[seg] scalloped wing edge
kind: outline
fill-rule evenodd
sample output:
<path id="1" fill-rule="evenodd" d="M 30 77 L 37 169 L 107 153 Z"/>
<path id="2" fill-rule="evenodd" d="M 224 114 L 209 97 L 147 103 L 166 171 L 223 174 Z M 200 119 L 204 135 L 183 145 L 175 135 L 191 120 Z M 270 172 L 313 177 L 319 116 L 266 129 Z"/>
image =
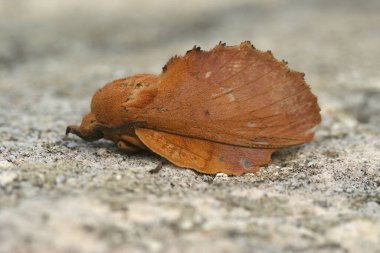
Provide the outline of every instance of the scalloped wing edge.
<path id="1" fill-rule="evenodd" d="M 263 54 L 270 58 L 272 60 L 286 67 L 286 70 L 295 74 L 303 76 L 302 77 L 304 81 L 304 79 L 305 73 L 293 70 L 292 70 L 288 67 L 288 63 L 287 61 L 283 59 L 280 61 L 274 57 L 274 56 L 271 50 L 263 51 L 256 49 L 256 48 L 249 40 L 242 42 L 238 45 L 231 46 L 227 46 L 226 44 L 221 41 L 213 48 L 212 49 L 208 51 L 202 50 L 200 46 L 194 45 L 192 49 L 186 51 L 185 55 L 183 56 L 176 55 L 170 58 L 167 63 L 163 66 L 162 70 L 162 74 L 167 72 L 170 67 L 178 60 L 185 58 L 194 53 L 198 53 L 213 52 L 218 50 L 227 49 L 231 49 L 235 48 L 246 49 L 258 52 Z M 306 83 L 305 81 L 306 85 L 309 85 Z"/>

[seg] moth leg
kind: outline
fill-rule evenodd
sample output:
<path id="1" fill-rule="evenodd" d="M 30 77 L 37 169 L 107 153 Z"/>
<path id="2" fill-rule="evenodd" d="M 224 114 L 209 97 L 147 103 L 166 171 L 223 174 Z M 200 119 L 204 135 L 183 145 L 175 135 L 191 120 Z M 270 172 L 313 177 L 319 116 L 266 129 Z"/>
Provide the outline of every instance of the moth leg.
<path id="1" fill-rule="evenodd" d="M 168 161 L 165 158 L 161 157 L 160 158 L 159 162 L 155 168 L 149 171 L 151 174 L 155 174 L 159 172 L 162 168 L 165 163 L 166 165 Z"/>
<path id="2" fill-rule="evenodd" d="M 118 148 L 128 153 L 135 153 L 141 151 L 141 149 L 140 148 L 133 145 L 127 142 L 120 140 L 116 144 Z"/>
<path id="3" fill-rule="evenodd" d="M 133 136 L 129 134 L 124 134 L 119 138 L 124 141 L 133 145 L 134 146 L 135 146 L 141 149 L 147 149 L 146 147 L 140 140 L 137 136 Z"/>

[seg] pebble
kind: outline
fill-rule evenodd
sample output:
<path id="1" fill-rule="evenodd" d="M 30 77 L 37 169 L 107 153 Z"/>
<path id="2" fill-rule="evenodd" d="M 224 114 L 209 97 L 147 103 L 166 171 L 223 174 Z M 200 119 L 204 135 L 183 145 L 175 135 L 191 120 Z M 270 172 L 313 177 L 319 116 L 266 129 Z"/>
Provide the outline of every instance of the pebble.
<path id="1" fill-rule="evenodd" d="M 228 178 L 228 175 L 224 173 L 217 173 L 215 176 L 215 178 Z"/>
<path id="2" fill-rule="evenodd" d="M 144 178 L 144 173 L 138 172 L 140 173 L 136 173 L 135 177 L 138 179 L 140 179 Z"/>
<path id="3" fill-rule="evenodd" d="M 214 178 L 213 181 L 213 182 L 217 182 L 228 181 L 229 179 L 227 174 L 221 173 L 217 173 Z"/>
<path id="4" fill-rule="evenodd" d="M 104 148 L 99 148 L 101 149 L 97 150 L 96 154 L 100 156 L 102 156 L 106 154 L 107 150 Z"/>
<path id="5" fill-rule="evenodd" d="M 56 184 L 61 184 L 65 182 L 66 181 L 66 177 L 63 175 L 58 175 L 55 180 Z"/>
<path id="6" fill-rule="evenodd" d="M 191 220 L 187 219 L 183 220 L 181 223 L 180 221 L 179 227 L 183 230 L 190 230 L 194 225 L 194 224 Z"/>
<path id="7" fill-rule="evenodd" d="M 79 145 L 75 142 L 70 142 L 65 146 L 71 149 L 72 148 L 74 148 L 78 146 Z"/>
<path id="8" fill-rule="evenodd" d="M 0 173 L 0 186 L 5 186 L 10 183 L 14 181 L 18 176 L 16 172 L 10 171 L 5 171 Z"/>
<path id="9" fill-rule="evenodd" d="M 12 163 L 5 160 L 1 160 L 0 163 L 0 169 L 8 169 L 13 167 L 14 165 Z"/>

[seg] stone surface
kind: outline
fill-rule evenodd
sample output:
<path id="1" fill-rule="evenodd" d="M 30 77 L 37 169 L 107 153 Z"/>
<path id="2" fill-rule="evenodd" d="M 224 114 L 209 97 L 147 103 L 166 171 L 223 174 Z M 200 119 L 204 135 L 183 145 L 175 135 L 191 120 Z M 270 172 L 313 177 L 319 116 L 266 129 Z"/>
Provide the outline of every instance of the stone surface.
<path id="1" fill-rule="evenodd" d="M 0 0 L 0 252 L 298 252 L 380 252 L 380 71 L 380 29 L 380 2 L 375 0 L 361 1 L 262 0 L 218 1 L 127 1 L 64 1 L 26 0 L 12 1 Z M 232 45 L 249 39 L 260 50 L 271 50 L 278 59 L 287 59 L 290 67 L 306 73 L 306 80 L 318 96 L 323 118 L 314 141 L 305 145 L 286 149 L 274 154 L 272 163 L 255 173 L 233 178 L 220 174 L 213 176 L 203 175 L 167 164 L 156 174 L 149 173 L 160 161 L 158 157 L 149 153 L 127 156 L 106 141 L 86 143 L 73 136 L 64 137 L 66 124 L 78 123 L 89 107 L 90 98 L 96 89 L 111 80 L 140 72 L 160 73 L 161 68 L 172 55 L 183 53 L 195 44 L 209 49 L 221 40 Z"/>

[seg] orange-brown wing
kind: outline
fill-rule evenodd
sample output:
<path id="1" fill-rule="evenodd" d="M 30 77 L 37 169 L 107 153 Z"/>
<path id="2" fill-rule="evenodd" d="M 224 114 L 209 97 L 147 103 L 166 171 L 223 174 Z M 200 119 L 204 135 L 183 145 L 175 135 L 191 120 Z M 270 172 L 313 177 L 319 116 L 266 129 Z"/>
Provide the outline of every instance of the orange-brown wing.
<path id="1" fill-rule="evenodd" d="M 258 171 L 260 165 L 267 164 L 270 160 L 271 155 L 274 149 L 266 149 L 248 148 L 222 144 L 209 141 L 175 135 L 148 129 L 138 128 L 135 132 L 142 142 L 150 149 L 156 153 L 164 157 L 176 165 L 181 167 L 192 168 L 201 173 L 214 174 L 220 172 L 232 175 L 239 175 L 248 172 L 254 172 Z"/>
<path id="2" fill-rule="evenodd" d="M 126 121 L 137 121 L 147 122 L 145 127 L 170 133 L 228 144 L 247 147 L 258 147 L 275 148 L 298 144 L 306 142 L 313 138 L 313 128 L 321 121 L 316 97 L 312 94 L 301 73 L 289 70 L 285 63 L 277 61 L 269 52 L 262 52 L 257 50 L 247 41 L 238 46 L 228 47 L 220 44 L 210 51 L 205 51 L 195 48 L 182 57 L 176 57 L 170 60 L 157 80 L 157 94 L 152 102 L 143 108 L 127 108 L 128 114 Z"/>

